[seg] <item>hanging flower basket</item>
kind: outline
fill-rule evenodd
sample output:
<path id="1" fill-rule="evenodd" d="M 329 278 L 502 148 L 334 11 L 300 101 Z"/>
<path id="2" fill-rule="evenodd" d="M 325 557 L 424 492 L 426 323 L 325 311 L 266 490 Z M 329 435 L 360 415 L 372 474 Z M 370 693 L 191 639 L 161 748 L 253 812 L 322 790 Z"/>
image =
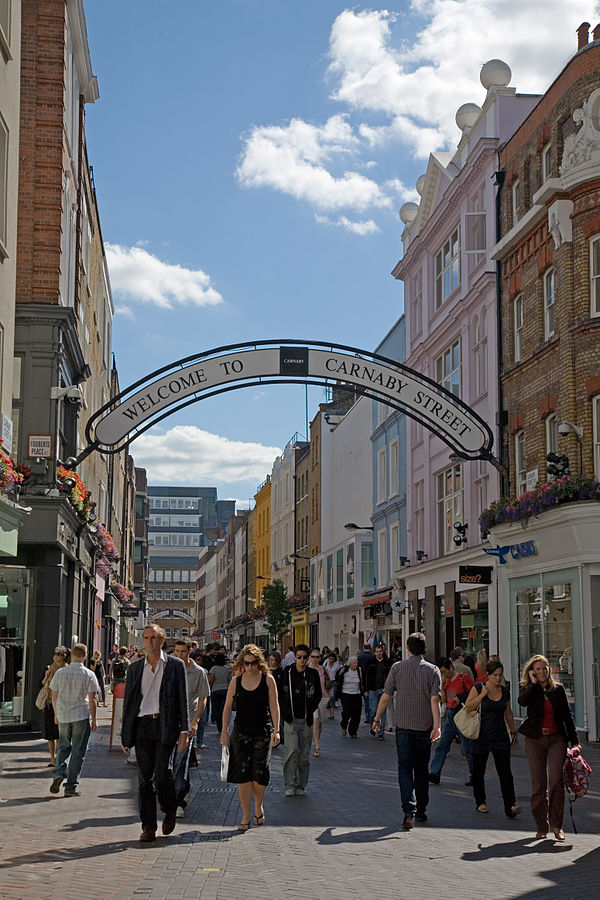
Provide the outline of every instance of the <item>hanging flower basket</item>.
<path id="1" fill-rule="evenodd" d="M 542 484 L 516 498 L 504 498 L 492 504 L 482 512 L 479 521 L 482 532 L 486 532 L 496 525 L 527 521 L 531 516 L 538 516 L 546 510 L 564 503 L 593 500 L 600 501 L 600 482 L 583 476 L 566 476 L 554 481 Z"/>
<path id="2" fill-rule="evenodd" d="M 3 441 L 0 437 L 0 489 L 4 489 L 9 492 L 14 490 L 15 485 L 20 485 L 23 481 L 25 477 L 24 473 L 15 465 L 10 457 L 2 450 Z"/>

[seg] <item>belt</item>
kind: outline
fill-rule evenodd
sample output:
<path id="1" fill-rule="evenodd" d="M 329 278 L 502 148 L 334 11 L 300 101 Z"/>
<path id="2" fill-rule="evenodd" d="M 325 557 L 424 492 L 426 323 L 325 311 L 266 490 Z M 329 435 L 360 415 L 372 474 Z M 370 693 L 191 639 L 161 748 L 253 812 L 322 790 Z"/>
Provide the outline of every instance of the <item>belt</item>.
<path id="1" fill-rule="evenodd" d="M 139 716 L 139 718 L 144 719 L 156 719 L 160 718 L 160 713 L 152 713 L 154 714 L 149 714 L 141 716 Z"/>
<path id="2" fill-rule="evenodd" d="M 547 736 L 557 734 L 561 733 L 560 732 L 556 730 L 552 730 L 547 728 L 543 728 L 541 729 L 542 735 L 543 735 Z"/>

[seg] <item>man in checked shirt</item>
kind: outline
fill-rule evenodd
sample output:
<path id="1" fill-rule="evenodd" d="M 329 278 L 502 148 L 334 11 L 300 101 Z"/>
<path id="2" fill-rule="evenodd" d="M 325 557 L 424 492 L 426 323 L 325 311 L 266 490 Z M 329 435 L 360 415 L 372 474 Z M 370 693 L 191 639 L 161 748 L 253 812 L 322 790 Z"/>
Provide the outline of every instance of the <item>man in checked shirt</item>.
<path id="1" fill-rule="evenodd" d="M 429 798 L 429 763 L 432 744 L 440 739 L 441 729 L 440 699 L 441 695 L 441 676 L 439 668 L 423 659 L 426 648 L 425 637 L 422 633 L 412 633 L 407 640 L 408 658 L 394 664 L 388 675 L 372 726 L 374 732 L 379 730 L 382 717 L 395 692 L 396 743 L 398 763 L 398 776 L 404 819 L 401 827 L 406 831 L 412 829 L 414 821 L 427 822 L 426 810 Z"/>

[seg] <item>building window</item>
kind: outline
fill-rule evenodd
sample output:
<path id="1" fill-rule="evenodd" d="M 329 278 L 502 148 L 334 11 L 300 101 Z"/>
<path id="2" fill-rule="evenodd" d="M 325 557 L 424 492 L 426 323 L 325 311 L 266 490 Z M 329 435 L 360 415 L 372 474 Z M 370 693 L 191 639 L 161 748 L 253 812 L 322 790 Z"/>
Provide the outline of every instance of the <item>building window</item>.
<path id="1" fill-rule="evenodd" d="M 0 0 L 0 45 L 4 51 L 5 55 L 10 59 L 10 34 L 11 12 L 11 0 Z"/>
<path id="2" fill-rule="evenodd" d="M 593 446 L 594 474 L 596 479 L 600 481 L 600 394 L 592 398 L 593 432 Z"/>
<path id="3" fill-rule="evenodd" d="M 487 471 L 486 464 L 482 459 L 477 462 L 477 477 L 474 481 L 476 493 L 477 513 L 478 519 L 481 514 L 488 506 L 488 485 L 489 477 Z"/>
<path id="4" fill-rule="evenodd" d="M 162 602 L 163 598 L 163 593 L 162 589 L 156 589 L 154 593 L 154 597 L 156 601 L 161 602 Z"/>
<path id="5" fill-rule="evenodd" d="M 336 551 L 336 602 L 342 602 L 344 598 L 343 596 L 344 588 L 344 551 L 342 547 Z"/>
<path id="6" fill-rule="evenodd" d="M 377 503 L 379 504 L 384 502 L 386 498 L 386 453 L 385 448 L 378 451 L 377 462 Z"/>
<path id="7" fill-rule="evenodd" d="M 439 309 L 443 303 L 460 284 L 460 262 L 459 231 L 458 227 L 435 256 L 435 310 Z"/>
<path id="8" fill-rule="evenodd" d="M 400 569 L 399 562 L 400 549 L 399 546 L 399 527 L 398 523 L 393 523 L 390 528 L 390 570 L 392 575 Z"/>
<path id="9" fill-rule="evenodd" d="M 413 539 L 414 543 L 413 550 L 420 549 L 424 549 L 424 481 L 420 480 L 414 486 L 414 532 Z"/>
<path id="10" fill-rule="evenodd" d="M 542 179 L 544 182 L 552 177 L 552 164 L 553 160 L 552 155 L 552 147 L 549 142 L 542 150 Z"/>
<path id="11" fill-rule="evenodd" d="M 513 302 L 514 320 L 514 361 L 518 362 L 522 359 L 523 347 L 523 299 L 522 295 L 518 295 Z"/>
<path id="12" fill-rule="evenodd" d="M 513 182 L 512 189 L 512 196 L 513 226 L 518 222 L 520 215 L 520 187 L 519 180 L 517 179 Z"/>
<path id="13" fill-rule="evenodd" d="M 412 280 L 410 299 L 410 306 L 411 314 L 410 318 L 411 330 L 411 338 L 418 335 L 422 332 L 423 322 L 423 317 L 422 312 L 423 306 L 422 283 L 422 273 L 420 270 Z"/>
<path id="14" fill-rule="evenodd" d="M 171 638 L 171 628 L 169 627 L 165 627 L 165 634 L 166 638 Z"/>
<path id="15" fill-rule="evenodd" d="M 390 468 L 389 477 L 390 488 L 389 495 L 391 497 L 398 495 L 399 491 L 399 444 L 398 439 L 394 439 L 390 444 L 389 467 Z"/>
<path id="16" fill-rule="evenodd" d="M 473 373 L 474 377 L 473 382 L 473 397 L 477 398 L 483 395 L 487 390 L 487 352 L 486 311 L 483 309 L 479 318 L 475 317 L 473 329 L 473 364 L 474 368 Z"/>
<path id="17" fill-rule="evenodd" d="M 543 278 L 544 300 L 544 328 L 545 340 L 547 340 L 555 334 L 555 296 L 554 271 L 551 269 L 545 273 Z"/>
<path id="18" fill-rule="evenodd" d="M 368 590 L 373 587 L 375 583 L 374 576 L 373 551 L 373 546 L 372 542 L 363 542 L 361 545 L 361 582 L 362 590 Z"/>
<path id="19" fill-rule="evenodd" d="M 526 488 L 526 468 L 525 445 L 525 437 L 524 430 L 520 430 L 514 436 L 515 469 L 516 487 L 516 495 L 519 496 L 525 492 Z"/>
<path id="20" fill-rule="evenodd" d="M 379 587 L 387 584 L 388 578 L 387 544 L 387 531 L 384 529 L 379 531 L 377 537 L 378 561 L 378 577 L 377 579 Z"/>
<path id="21" fill-rule="evenodd" d="M 437 486 L 438 528 L 439 554 L 444 555 L 458 550 L 452 539 L 455 533 L 452 523 L 463 520 L 463 494 L 461 465 L 455 465 L 437 475 Z"/>
<path id="22" fill-rule="evenodd" d="M 459 339 L 446 349 L 443 354 L 436 359 L 436 381 L 445 388 L 457 397 L 461 397 L 461 345 Z"/>
<path id="23" fill-rule="evenodd" d="M 593 239 L 590 243 L 590 312 L 592 317 L 600 316 L 600 236 Z"/>
<path id="24" fill-rule="evenodd" d="M 550 414 L 545 421 L 545 434 L 546 454 L 553 453 L 558 453 L 558 422 L 556 414 Z M 553 476 L 548 475 L 548 480 L 552 480 Z"/>
<path id="25" fill-rule="evenodd" d="M 333 554 L 327 555 L 327 569 L 326 574 L 327 578 L 326 589 L 326 593 L 327 603 L 329 604 L 333 603 L 333 571 L 334 567 L 333 562 Z"/>
<path id="26" fill-rule="evenodd" d="M 346 550 L 346 593 L 347 599 L 354 599 L 354 587 L 355 583 L 354 570 L 354 542 L 348 544 Z"/>

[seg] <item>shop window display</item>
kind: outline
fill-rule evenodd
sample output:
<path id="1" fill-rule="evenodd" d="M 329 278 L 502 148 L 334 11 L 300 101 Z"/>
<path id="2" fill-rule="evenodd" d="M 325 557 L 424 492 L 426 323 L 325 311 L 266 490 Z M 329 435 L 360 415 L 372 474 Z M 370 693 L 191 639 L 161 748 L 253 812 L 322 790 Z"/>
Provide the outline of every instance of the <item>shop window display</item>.
<path id="1" fill-rule="evenodd" d="M 28 573 L 26 570 L 0 567 L 0 726 L 22 721 L 23 711 L 23 703 L 25 687 L 23 676 L 25 669 L 25 643 L 24 639 L 26 624 Z"/>

